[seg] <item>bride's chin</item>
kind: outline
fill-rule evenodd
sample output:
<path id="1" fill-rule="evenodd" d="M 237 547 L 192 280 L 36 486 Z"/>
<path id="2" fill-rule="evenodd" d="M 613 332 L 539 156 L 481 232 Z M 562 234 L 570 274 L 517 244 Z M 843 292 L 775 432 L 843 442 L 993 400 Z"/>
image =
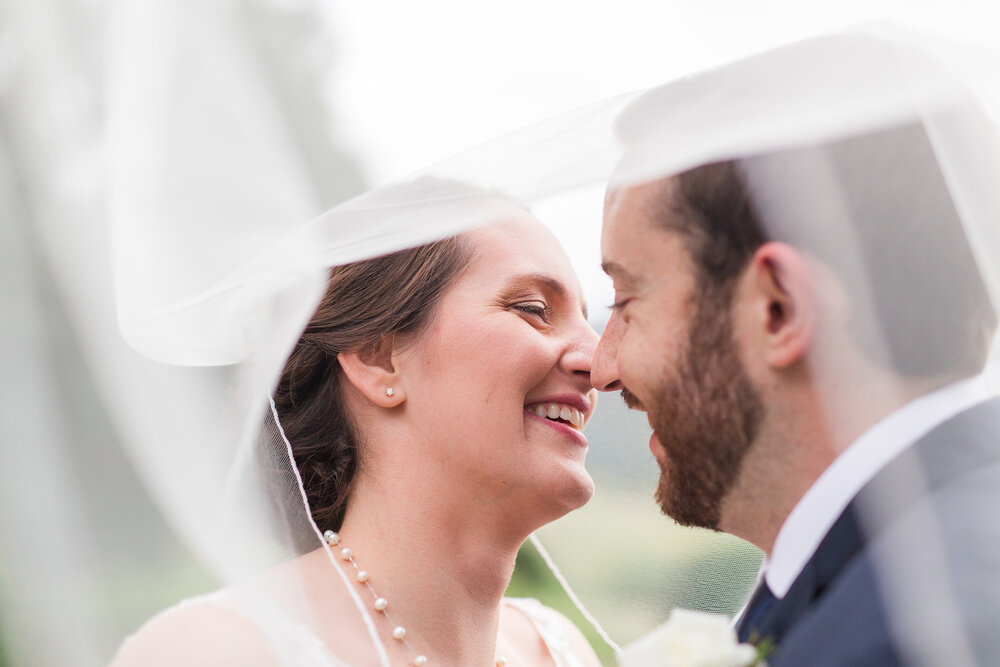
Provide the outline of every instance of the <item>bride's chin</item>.
<path id="1" fill-rule="evenodd" d="M 585 473 L 579 484 L 574 504 L 570 511 L 578 509 L 590 501 L 594 494 L 595 488 L 593 480 L 590 475 Z"/>
<path id="2" fill-rule="evenodd" d="M 576 496 L 577 504 L 571 509 L 577 509 L 587 503 L 593 496 L 595 489 L 595 484 L 589 472 L 582 466 L 577 475 L 576 492 Z"/>
<path id="3" fill-rule="evenodd" d="M 548 520 L 555 520 L 566 514 L 583 506 L 592 498 L 595 488 L 593 480 L 588 472 L 581 466 L 577 468 L 563 471 L 565 476 L 550 491 L 550 497 L 555 516 Z"/>

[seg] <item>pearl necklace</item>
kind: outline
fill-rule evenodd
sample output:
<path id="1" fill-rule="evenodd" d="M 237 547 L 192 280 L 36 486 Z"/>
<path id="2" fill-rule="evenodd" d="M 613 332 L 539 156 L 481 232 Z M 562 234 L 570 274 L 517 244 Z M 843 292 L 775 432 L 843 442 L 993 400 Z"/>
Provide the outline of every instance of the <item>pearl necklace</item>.
<path id="1" fill-rule="evenodd" d="M 379 596 L 375 590 L 370 580 L 370 575 L 367 571 L 360 568 L 354 559 L 351 549 L 341 546 L 340 551 L 341 559 L 351 564 L 354 568 L 356 581 L 365 586 L 372 597 L 374 609 L 386 618 L 393 627 L 392 638 L 400 642 L 413 653 L 414 659 L 412 664 L 416 667 L 425 667 L 428 663 L 427 657 L 418 653 L 409 643 L 406 638 L 406 629 L 401 625 L 396 624 L 392 619 L 388 609 L 389 604 L 386 598 Z M 340 546 L 340 539 L 338 534 L 331 530 L 324 531 L 324 537 L 330 546 Z M 509 663 L 504 656 L 497 656 L 495 660 L 495 667 L 504 667 Z"/>

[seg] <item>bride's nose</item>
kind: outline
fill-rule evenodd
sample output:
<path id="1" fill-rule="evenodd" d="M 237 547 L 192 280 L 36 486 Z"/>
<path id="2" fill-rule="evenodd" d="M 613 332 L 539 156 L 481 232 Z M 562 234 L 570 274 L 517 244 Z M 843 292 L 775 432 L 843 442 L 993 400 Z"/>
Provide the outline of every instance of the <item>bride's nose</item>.
<path id="1" fill-rule="evenodd" d="M 593 358 L 599 339 L 599 334 L 583 319 L 563 352 L 560 364 L 565 371 L 573 375 L 585 379 L 589 386 Z"/>

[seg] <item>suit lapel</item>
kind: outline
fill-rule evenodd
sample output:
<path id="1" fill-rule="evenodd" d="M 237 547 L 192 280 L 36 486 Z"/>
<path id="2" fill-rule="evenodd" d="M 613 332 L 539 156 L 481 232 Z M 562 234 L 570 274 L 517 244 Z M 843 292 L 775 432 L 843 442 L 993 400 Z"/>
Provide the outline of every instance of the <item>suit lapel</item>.
<path id="1" fill-rule="evenodd" d="M 967 410 L 938 426 L 894 460 L 867 485 L 842 513 L 784 597 L 755 608 L 759 592 L 755 594 L 738 629 L 740 640 L 745 641 L 751 637 L 771 638 L 778 644 L 790 628 L 823 593 L 838 575 L 865 546 L 909 506 L 948 480 L 1000 460 L 1000 399 L 993 398 Z"/>
<path id="2" fill-rule="evenodd" d="M 865 533 L 869 538 L 878 534 L 906 509 L 951 479 L 964 476 L 982 467 L 1000 461 L 1000 399 L 993 398 L 971 408 L 940 424 L 883 469 L 858 495 L 851 504 Z"/>
<path id="3" fill-rule="evenodd" d="M 836 521 L 785 596 L 769 605 L 767 609 L 754 613 L 754 603 L 750 604 L 738 631 L 741 642 L 756 637 L 760 639 L 771 638 L 778 642 L 790 627 L 833 580 L 840 571 L 864 546 L 861 532 L 853 512 L 848 508 Z M 760 586 L 767 587 L 763 581 Z"/>

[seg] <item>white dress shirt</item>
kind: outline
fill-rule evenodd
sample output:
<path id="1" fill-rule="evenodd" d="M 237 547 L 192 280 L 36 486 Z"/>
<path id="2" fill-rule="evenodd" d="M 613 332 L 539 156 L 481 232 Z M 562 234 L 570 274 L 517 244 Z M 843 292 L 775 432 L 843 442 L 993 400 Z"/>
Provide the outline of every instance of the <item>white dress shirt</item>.
<path id="1" fill-rule="evenodd" d="M 961 412 L 993 396 L 981 376 L 951 384 L 915 399 L 891 413 L 866 431 L 836 458 L 796 504 L 779 531 L 772 552 L 763 565 L 764 578 L 769 589 L 779 599 L 784 597 L 837 519 L 854 497 L 890 462 L 935 427 Z"/>

